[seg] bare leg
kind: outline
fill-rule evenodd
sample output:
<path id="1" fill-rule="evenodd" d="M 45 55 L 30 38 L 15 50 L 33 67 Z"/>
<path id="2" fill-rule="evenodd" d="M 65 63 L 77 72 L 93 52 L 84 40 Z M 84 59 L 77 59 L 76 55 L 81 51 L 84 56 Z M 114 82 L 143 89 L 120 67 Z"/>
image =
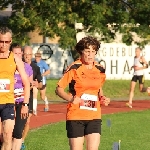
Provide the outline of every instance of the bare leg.
<path id="1" fill-rule="evenodd" d="M 86 150 L 98 150 L 100 143 L 100 134 L 98 133 L 91 133 L 93 134 L 89 134 L 85 136 L 86 142 Z"/>
<path id="2" fill-rule="evenodd" d="M 14 122 L 16 121 L 9 119 L 8 120 L 4 120 L 2 123 L 3 133 L 3 144 L 1 150 L 11 150 L 12 146 L 12 134 L 14 127 Z"/>
<path id="3" fill-rule="evenodd" d="M 29 112 L 29 118 L 28 116 L 27 122 L 24 129 L 22 136 L 22 141 L 24 141 L 29 131 L 30 126 L 29 128 L 29 126 L 30 120 L 32 116 L 31 112 L 30 114 Z"/>
<path id="4" fill-rule="evenodd" d="M 139 88 L 140 92 L 144 92 L 142 91 L 143 89 L 143 84 L 139 84 Z"/>
<path id="5" fill-rule="evenodd" d="M 70 138 L 69 140 L 70 150 L 83 150 L 84 138 L 85 137 L 78 137 L 76 138 Z"/>
<path id="6" fill-rule="evenodd" d="M 13 138 L 13 140 L 12 144 L 13 142 L 12 146 L 12 150 L 20 150 L 22 142 L 22 139 L 19 139 Z"/>
<path id="7" fill-rule="evenodd" d="M 45 111 L 47 111 L 49 109 L 48 102 L 46 95 L 45 96 L 46 90 L 46 86 L 44 89 L 40 90 L 40 94 L 41 98 L 45 103 Z"/>
<path id="8" fill-rule="evenodd" d="M 129 103 L 126 103 L 127 106 L 131 108 L 132 108 L 132 102 L 134 95 L 134 91 L 136 83 L 137 82 L 131 81 L 130 88 L 129 99 Z"/>
<path id="9" fill-rule="evenodd" d="M 2 129 L 2 125 L 1 118 L 0 119 L 0 142 L 4 141 L 3 140 L 3 136 L 2 133 L 3 133 Z"/>

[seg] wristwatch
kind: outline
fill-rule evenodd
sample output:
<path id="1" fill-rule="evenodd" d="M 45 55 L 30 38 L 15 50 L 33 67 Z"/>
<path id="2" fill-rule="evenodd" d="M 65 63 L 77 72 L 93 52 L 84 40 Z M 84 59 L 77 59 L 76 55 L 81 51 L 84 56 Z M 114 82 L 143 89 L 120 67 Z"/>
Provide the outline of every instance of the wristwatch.
<path id="1" fill-rule="evenodd" d="M 22 103 L 23 106 L 29 106 L 29 103 Z"/>

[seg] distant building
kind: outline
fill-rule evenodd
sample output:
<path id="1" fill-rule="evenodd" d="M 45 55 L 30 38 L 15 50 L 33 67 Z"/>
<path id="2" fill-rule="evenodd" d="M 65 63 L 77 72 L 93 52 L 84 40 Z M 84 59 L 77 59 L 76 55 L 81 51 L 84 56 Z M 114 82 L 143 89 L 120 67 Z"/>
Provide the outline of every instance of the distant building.
<path id="1" fill-rule="evenodd" d="M 12 11 L 0 11 L 0 21 L 2 21 L 7 18 L 11 16 Z"/>

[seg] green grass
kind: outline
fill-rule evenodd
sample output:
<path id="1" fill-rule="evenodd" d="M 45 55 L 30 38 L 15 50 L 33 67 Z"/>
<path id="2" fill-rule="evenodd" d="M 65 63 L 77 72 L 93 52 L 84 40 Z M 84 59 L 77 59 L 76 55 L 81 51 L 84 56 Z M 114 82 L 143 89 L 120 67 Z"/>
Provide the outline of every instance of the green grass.
<path id="1" fill-rule="evenodd" d="M 130 80 L 106 80 L 106 81 L 103 87 L 104 94 L 108 97 L 112 98 L 111 99 L 119 100 L 121 100 L 119 99 L 124 100 L 128 99 L 129 93 L 130 84 Z M 50 79 L 52 80 L 47 80 L 47 89 L 46 94 L 49 100 L 55 101 L 56 100 L 60 100 L 62 99 L 58 97 L 55 93 L 55 91 L 58 80 Z M 148 93 L 141 93 L 140 94 L 138 85 L 137 83 L 135 91 L 135 95 L 134 99 L 149 99 L 148 95 L 146 94 Z M 145 86 L 150 86 L 150 81 L 148 80 L 146 81 L 145 82 Z"/>
<path id="2" fill-rule="evenodd" d="M 101 139 L 100 150 L 111 150 L 114 142 L 119 142 L 117 141 L 121 140 L 121 150 L 149 150 L 150 148 L 150 141 L 149 143 L 150 135 L 150 120 L 149 113 L 150 115 L 150 110 L 145 110 L 147 111 L 140 111 L 136 112 L 136 111 L 126 113 L 122 113 L 107 115 L 103 115 L 102 120 L 103 120 L 102 127 L 102 134 Z M 66 138 L 65 122 L 59 122 L 61 123 L 57 123 L 44 126 L 39 129 L 35 129 L 31 131 L 30 132 L 25 142 L 26 144 L 26 150 L 69 150 L 68 141 L 67 136 Z M 111 127 L 111 131 L 110 129 L 107 125 L 106 121 L 110 119 L 112 124 Z"/>

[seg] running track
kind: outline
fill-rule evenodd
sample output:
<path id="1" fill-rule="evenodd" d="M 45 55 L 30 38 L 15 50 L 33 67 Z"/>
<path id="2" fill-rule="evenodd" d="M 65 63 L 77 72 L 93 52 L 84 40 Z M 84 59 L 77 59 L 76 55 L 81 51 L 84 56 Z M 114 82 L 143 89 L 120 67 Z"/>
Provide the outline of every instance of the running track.
<path id="1" fill-rule="evenodd" d="M 50 111 L 46 112 L 43 111 L 44 105 L 40 104 L 38 106 L 38 114 L 37 116 L 33 116 L 31 119 L 30 126 L 31 124 L 31 129 L 38 128 L 44 125 L 57 122 L 64 121 L 65 121 L 66 107 L 66 103 L 62 103 L 58 104 L 50 104 Z M 150 100 L 143 100 L 137 101 L 137 100 L 133 102 L 133 107 L 132 109 L 125 106 L 126 101 L 112 101 L 110 105 L 106 107 L 104 106 L 102 106 L 102 114 L 110 114 L 122 112 L 125 112 L 137 110 L 138 111 L 143 110 L 150 109 Z"/>

